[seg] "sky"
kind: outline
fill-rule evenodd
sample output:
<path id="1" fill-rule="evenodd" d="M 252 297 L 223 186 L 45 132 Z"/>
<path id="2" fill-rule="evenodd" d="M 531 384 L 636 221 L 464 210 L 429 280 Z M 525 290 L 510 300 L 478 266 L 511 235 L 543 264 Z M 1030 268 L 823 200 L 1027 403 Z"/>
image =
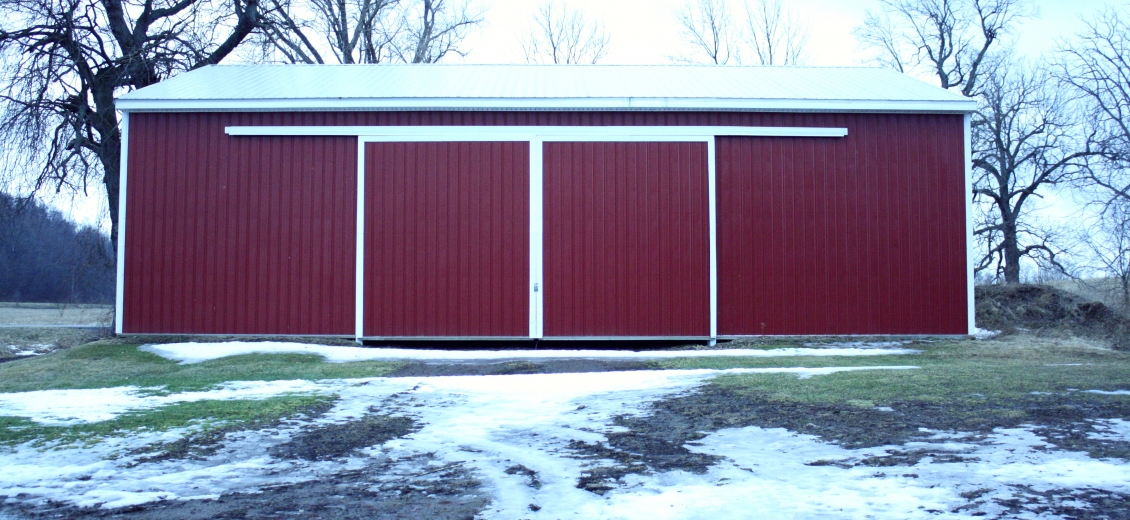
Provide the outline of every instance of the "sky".
<path id="1" fill-rule="evenodd" d="M 603 24 L 610 37 L 608 53 L 601 64 L 669 64 L 672 56 L 684 55 L 692 51 L 680 38 L 675 14 L 686 0 L 565 0 L 566 5 L 581 12 L 590 20 Z M 869 54 L 856 43 L 852 30 L 862 24 L 867 11 L 880 12 L 879 0 L 785 0 L 784 4 L 808 27 L 807 64 L 821 66 L 850 66 L 867 64 Z M 520 41 L 530 32 L 533 14 L 544 0 L 479 0 L 479 6 L 484 9 L 484 27 L 466 40 L 463 47 L 470 54 L 450 61 L 472 63 L 524 63 Z M 1029 58 L 1036 58 L 1055 49 L 1060 42 L 1083 29 L 1081 18 L 1119 1 L 1087 0 L 1036 0 L 1038 15 L 1019 24 L 1012 38 L 1018 53 Z M 109 218 L 104 206 L 104 196 L 99 186 L 90 190 L 91 196 L 59 197 L 49 202 L 81 224 L 109 228 Z M 1051 216 L 1065 218 L 1074 211 L 1074 206 L 1052 195 L 1045 203 Z M 742 0 L 732 0 L 736 5 Z"/>
<path id="2" fill-rule="evenodd" d="M 600 63 L 615 64 L 660 64 L 669 62 L 668 57 L 688 51 L 679 36 L 675 14 L 687 0 L 566 0 L 568 7 L 582 12 L 590 19 L 604 24 L 611 38 L 609 55 Z M 808 64 L 824 66 L 847 66 L 864 64 L 869 56 L 857 46 L 852 30 L 862 22 L 868 10 L 879 13 L 879 0 L 784 0 L 783 4 L 809 27 Z M 487 28 L 466 42 L 471 52 L 464 60 L 471 63 L 519 63 L 525 61 L 518 41 L 528 32 L 533 13 L 543 0 L 485 0 Z M 1079 18 L 1113 2 L 1098 0 L 1037 0 L 1039 17 L 1020 24 L 1017 48 L 1024 54 L 1032 56 L 1054 49 L 1058 38 L 1070 35 L 1082 29 Z M 743 0 L 730 0 L 736 7 Z"/>

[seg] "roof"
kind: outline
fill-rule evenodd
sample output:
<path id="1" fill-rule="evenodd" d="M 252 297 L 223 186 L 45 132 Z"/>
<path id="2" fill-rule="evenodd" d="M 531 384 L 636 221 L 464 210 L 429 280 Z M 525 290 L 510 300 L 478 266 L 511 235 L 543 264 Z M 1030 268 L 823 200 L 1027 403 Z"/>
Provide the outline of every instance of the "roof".
<path id="1" fill-rule="evenodd" d="M 627 65 L 214 65 L 195 70 L 121 96 L 116 107 L 123 111 L 284 110 L 713 110 L 742 111 L 969 112 L 975 109 L 974 101 L 891 70 L 859 67 L 767 67 L 668 65 L 645 66 Z"/>

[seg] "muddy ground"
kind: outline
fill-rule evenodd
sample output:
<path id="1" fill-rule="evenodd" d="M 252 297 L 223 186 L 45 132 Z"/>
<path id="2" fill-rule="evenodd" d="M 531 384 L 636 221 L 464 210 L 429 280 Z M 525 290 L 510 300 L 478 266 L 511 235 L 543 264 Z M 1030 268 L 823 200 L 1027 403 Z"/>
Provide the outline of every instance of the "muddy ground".
<path id="1" fill-rule="evenodd" d="M 971 398 L 950 402 L 889 402 L 890 411 L 846 402 L 817 404 L 776 400 L 764 395 L 709 385 L 694 391 L 656 402 L 642 415 L 617 417 L 615 423 L 626 430 L 606 435 L 607 443 L 572 442 L 570 448 L 576 458 L 602 462 L 580 476 L 575 486 L 600 495 L 618 487 L 624 476 L 678 470 L 701 473 L 724 459 L 686 449 L 718 429 L 751 426 L 786 429 L 812 435 L 847 448 L 897 446 L 925 438 L 937 431 L 960 431 L 986 436 L 994 429 L 1034 424 L 1036 433 L 1062 449 L 1087 451 L 1092 457 L 1130 459 L 1130 442 L 1097 439 L 1087 435 L 1097 431 L 1090 419 L 1130 418 L 1130 400 L 1080 392 L 1035 395 L 1007 401 Z M 228 493 L 211 500 L 163 501 L 114 510 L 84 509 L 57 503 L 34 505 L 15 503 L 0 506 L 0 518 L 129 518 L 163 520 L 170 518 L 398 518 L 471 519 L 491 500 L 472 471 L 457 464 L 427 466 L 428 460 L 416 461 L 414 472 L 406 473 L 404 461 L 395 462 L 376 457 L 369 465 L 313 481 L 271 487 L 256 493 Z M 415 431 L 419 427 L 411 418 L 371 414 L 350 422 L 308 427 L 285 442 L 263 449 L 275 459 L 336 460 L 364 447 L 375 446 Z M 1068 489 L 1039 492 L 1017 487 L 1011 499 L 993 499 L 1010 511 L 1004 518 L 1027 513 L 1054 514 L 1065 518 L 1130 520 L 1130 496 L 1091 489 Z M 408 365 L 399 375 L 485 374 L 640 369 L 645 363 L 566 361 Z M 907 448 L 889 450 L 886 455 L 860 459 L 812 461 L 811 465 L 862 466 L 914 478 L 912 466 L 927 456 L 936 463 L 961 462 L 965 454 Z M 209 455 L 230 431 L 155 447 L 151 460 Z M 523 466 L 514 466 L 507 473 L 525 475 L 530 486 L 539 486 L 537 473 Z M 969 503 L 946 513 L 957 513 L 982 503 L 981 493 L 963 494 Z M 314 417 L 323 410 L 307 410 Z"/>
<path id="2" fill-rule="evenodd" d="M 26 356 L 47 354 L 54 351 L 73 347 L 112 336 L 112 332 L 109 328 L 95 327 L 44 327 L 0 326 L 0 363 L 22 359 Z"/>
<path id="3" fill-rule="evenodd" d="M 367 519 L 374 518 L 405 519 L 470 519 L 489 502 L 473 475 L 459 464 L 441 465 L 430 460 L 425 453 L 419 460 L 405 461 L 376 457 L 363 468 L 344 470 L 324 479 L 267 487 L 253 493 L 228 493 L 211 500 L 161 501 L 109 510 L 97 507 L 83 508 L 55 502 L 32 505 L 15 503 L 0 505 L 0 519 L 19 518 L 122 518 L 146 520 L 190 519 L 295 518 Z M 370 414 L 353 421 L 321 425 L 304 429 L 285 442 L 264 448 L 275 459 L 338 460 L 366 447 L 376 446 L 419 429 L 412 418 Z M 193 435 L 179 441 L 150 447 L 136 459 L 136 464 L 179 458 L 201 458 L 215 454 L 227 435 L 248 429 L 241 427 Z M 307 418 L 316 418 L 332 406 L 322 403 L 301 413 Z M 274 423 L 249 425 L 253 428 L 269 428 L 279 426 Z M 416 469 L 406 473 L 405 467 Z"/>
<path id="4" fill-rule="evenodd" d="M 894 445 L 926 439 L 939 431 L 961 431 L 987 436 L 993 429 L 1035 425 L 1035 433 L 1062 449 L 1088 452 L 1092 457 L 1130 459 L 1130 442 L 1093 439 L 1088 434 L 1097 432 L 1091 418 L 1130 418 L 1130 403 L 1126 399 L 1076 392 L 1059 395 L 1034 395 L 1026 399 L 1006 401 L 970 400 L 949 403 L 905 401 L 890 403 L 890 412 L 874 407 L 863 408 L 846 402 L 821 404 L 774 400 L 756 393 L 739 393 L 711 384 L 690 393 L 656 402 L 645 416 L 621 416 L 614 422 L 629 431 L 608 434 L 606 443 L 575 442 L 572 446 L 579 456 L 616 461 L 612 464 L 596 468 L 578 482 L 578 487 L 601 493 L 615 487 L 616 481 L 627 474 L 679 469 L 699 473 L 720 461 L 714 456 L 691 452 L 685 447 L 719 429 L 751 426 L 781 428 L 818 437 L 849 449 Z M 888 455 L 858 460 L 816 461 L 812 464 L 846 467 L 863 466 L 907 470 L 926 456 L 937 462 L 962 462 L 961 454 L 907 450 L 889 450 Z M 1130 518 L 1130 497 L 1122 496 L 1113 499 L 1109 518 Z"/>
<path id="5" fill-rule="evenodd" d="M 474 362 L 450 364 L 411 362 L 387 376 L 392 377 L 419 377 L 442 376 L 484 375 L 536 374 L 541 373 L 573 373 L 642 370 L 650 370 L 658 368 L 651 362 L 586 359 L 562 359 L 560 360 L 539 360 L 535 362 L 520 360 L 496 362 Z"/>

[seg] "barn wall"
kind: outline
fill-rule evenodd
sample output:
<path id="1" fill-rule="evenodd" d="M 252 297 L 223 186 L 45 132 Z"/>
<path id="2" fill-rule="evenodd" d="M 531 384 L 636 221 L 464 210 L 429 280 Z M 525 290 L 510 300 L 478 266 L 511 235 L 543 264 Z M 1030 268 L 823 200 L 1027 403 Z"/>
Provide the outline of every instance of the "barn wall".
<path id="1" fill-rule="evenodd" d="M 710 336 L 708 171 L 706 142 L 547 142 L 544 146 L 544 333 L 546 337 L 609 336 Z"/>
<path id="2" fill-rule="evenodd" d="M 135 113 L 131 115 L 123 332 L 303 334 L 353 334 L 356 151 L 354 137 L 230 137 L 223 133 L 224 126 L 321 125 L 381 126 L 404 125 L 593 125 L 798 126 L 846 127 L 850 135 L 842 139 L 782 141 L 760 138 L 719 139 L 719 333 L 965 333 L 967 329 L 964 166 L 961 115 L 638 112 L 467 112 Z M 765 162 L 764 154 L 785 153 L 795 159 L 793 166 Z"/>
<path id="3" fill-rule="evenodd" d="M 526 337 L 529 333 L 529 150 L 528 142 L 430 142 L 422 143 L 366 143 L 365 299 L 364 336 L 369 337 L 459 336 Z"/>
<path id="4" fill-rule="evenodd" d="M 356 137 L 284 137 L 232 138 L 223 134 L 225 118 L 204 114 L 132 114 L 130 119 L 123 328 L 124 333 L 276 334 L 352 335 L 354 326 L 356 186 Z"/>
<path id="5" fill-rule="evenodd" d="M 193 119 L 198 118 L 226 126 L 524 126 L 792 126 L 851 127 L 852 123 L 871 117 L 892 121 L 897 119 L 921 117 L 956 122 L 959 128 L 962 123 L 962 115 L 862 114 L 805 113 L 768 112 L 758 113 L 728 112 L 585 112 L 581 111 L 541 112 L 502 111 L 486 112 L 464 111 L 417 111 L 359 112 L 263 112 L 169 113 L 165 117 Z"/>
<path id="6" fill-rule="evenodd" d="M 844 139 L 723 137 L 717 139 L 719 334 L 963 334 L 967 332 L 966 248 L 963 126 L 960 119 L 931 116 L 855 116 L 846 122 L 850 134 Z"/>

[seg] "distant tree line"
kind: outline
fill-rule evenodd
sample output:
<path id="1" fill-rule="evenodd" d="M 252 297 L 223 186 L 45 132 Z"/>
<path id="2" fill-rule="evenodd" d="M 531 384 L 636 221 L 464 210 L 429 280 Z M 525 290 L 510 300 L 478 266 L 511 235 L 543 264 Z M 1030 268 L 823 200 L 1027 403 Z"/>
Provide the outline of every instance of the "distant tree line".
<path id="1" fill-rule="evenodd" d="M 110 237 L 93 228 L 78 226 L 58 211 L 50 209 L 38 201 L 20 199 L 0 191 L 0 301 L 70 303 L 111 303 L 115 294 L 115 269 Z"/>

